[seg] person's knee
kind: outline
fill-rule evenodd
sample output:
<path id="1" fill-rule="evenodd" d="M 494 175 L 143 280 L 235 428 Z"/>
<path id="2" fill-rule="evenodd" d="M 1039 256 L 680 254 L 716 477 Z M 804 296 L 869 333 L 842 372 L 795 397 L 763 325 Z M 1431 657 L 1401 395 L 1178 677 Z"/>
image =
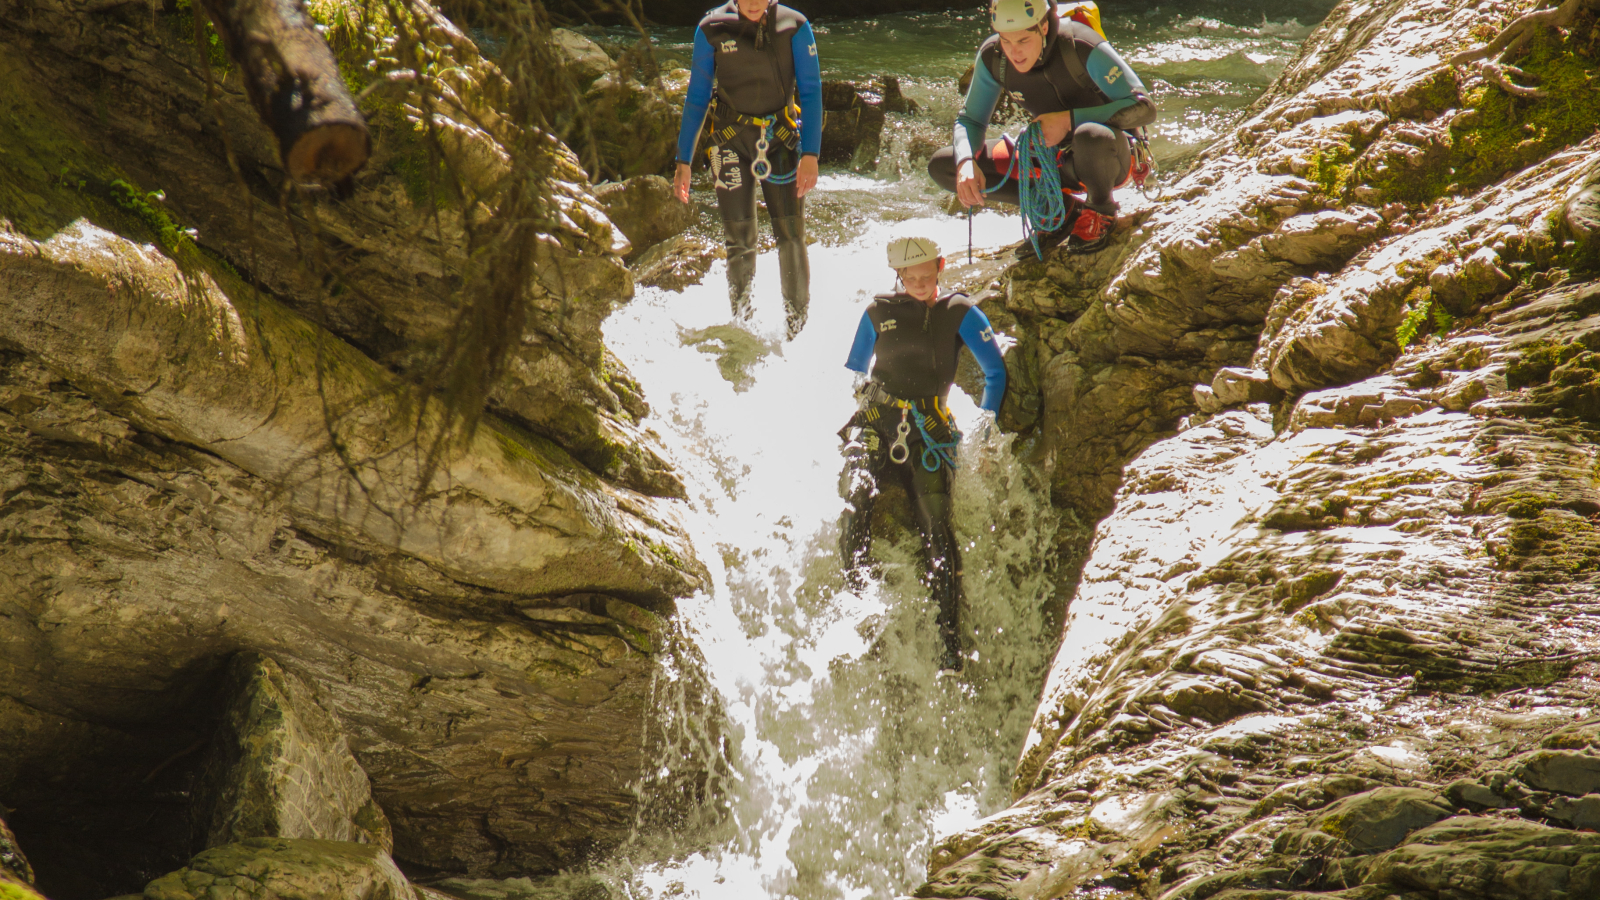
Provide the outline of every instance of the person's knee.
<path id="1" fill-rule="evenodd" d="M 1093 122 L 1086 122 L 1076 127 L 1073 133 L 1073 142 L 1075 151 L 1087 149 L 1114 149 L 1117 135 L 1114 130 L 1104 124 Z"/>

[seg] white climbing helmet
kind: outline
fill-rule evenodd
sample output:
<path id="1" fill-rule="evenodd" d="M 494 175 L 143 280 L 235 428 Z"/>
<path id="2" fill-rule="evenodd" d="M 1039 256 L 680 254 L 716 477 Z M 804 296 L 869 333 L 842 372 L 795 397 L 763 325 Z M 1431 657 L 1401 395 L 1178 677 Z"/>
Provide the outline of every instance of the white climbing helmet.
<path id="1" fill-rule="evenodd" d="M 989 11 L 992 29 L 997 32 L 1011 32 L 1036 27 L 1045 22 L 1049 14 L 1049 3 L 1045 0 L 991 0 Z"/>
<path id="2" fill-rule="evenodd" d="M 930 239 L 922 237 L 906 237 L 891 241 L 887 248 L 887 257 L 889 266 L 897 270 L 939 258 L 942 252 L 936 243 Z"/>

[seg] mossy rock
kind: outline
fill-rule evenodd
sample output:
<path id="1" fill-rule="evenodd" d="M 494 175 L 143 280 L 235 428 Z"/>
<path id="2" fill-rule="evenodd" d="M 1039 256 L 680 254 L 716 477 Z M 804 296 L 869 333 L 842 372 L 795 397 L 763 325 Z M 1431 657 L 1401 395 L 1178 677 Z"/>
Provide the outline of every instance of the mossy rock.
<path id="1" fill-rule="evenodd" d="M 1311 827 L 1343 842 L 1356 853 L 1372 852 L 1396 846 L 1411 832 L 1451 816 L 1451 811 L 1439 796 L 1429 791 L 1414 788 L 1384 787 L 1350 796 L 1336 802 L 1325 812 L 1312 820 Z"/>

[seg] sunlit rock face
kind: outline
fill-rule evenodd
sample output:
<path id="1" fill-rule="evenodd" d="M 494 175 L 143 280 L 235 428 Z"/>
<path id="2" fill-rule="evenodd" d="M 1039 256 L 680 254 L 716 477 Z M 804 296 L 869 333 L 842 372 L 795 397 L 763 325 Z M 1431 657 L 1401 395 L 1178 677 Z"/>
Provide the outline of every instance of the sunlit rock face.
<path id="1" fill-rule="evenodd" d="M 191 12 L 64 2 L 9 15 L 0 36 L 0 108 L 10 125 L 0 141 L 0 720 L 0 818 L 0 868 L 61 900 L 140 892 L 162 897 L 215 896 L 235 869 L 275 873 L 319 897 L 322 883 L 366 885 L 350 896 L 411 896 L 404 877 L 554 872 L 620 840 L 640 824 L 638 789 L 663 728 L 654 696 L 693 664 L 669 651 L 675 600 L 701 589 L 706 577 L 676 520 L 681 484 L 653 449 L 638 388 L 601 343 L 599 322 L 632 291 L 618 240 L 571 153 L 547 138 L 532 159 L 548 171 L 550 222 L 528 257 L 527 318 L 476 430 L 436 443 L 445 411 L 414 387 L 447 341 L 504 198 L 519 132 L 496 114 L 504 79 L 450 23 L 419 4 L 412 24 L 443 66 L 431 88 L 439 146 L 417 158 L 418 82 L 398 80 L 373 118 L 376 155 L 352 183 L 297 191 L 282 183 L 273 142 L 218 59 L 216 102 L 209 102 Z M 705 693 L 691 693 L 679 708 L 715 724 Z M 439 181 L 407 182 L 423 162 L 438 166 Z"/>
<path id="2" fill-rule="evenodd" d="M 1600 171 L 1595 109 L 1552 98 L 1516 101 L 1517 140 L 1484 122 L 1507 109 L 1506 94 L 1444 58 L 1488 38 L 1513 15 L 1496 5 L 1415 2 L 1341 5 L 1235 135 L 1212 149 L 1118 248 L 1085 262 L 1064 257 L 1012 271 L 1009 308 L 1033 333 L 1014 363 L 1032 358 L 1058 501 L 1102 519 L 1019 768 L 1014 806 L 940 846 L 918 897 L 1140 896 L 1170 898 L 1577 898 L 1600 893 L 1600 860 L 1591 831 L 1600 796 L 1594 624 L 1600 590 L 1600 283 L 1593 281 L 1592 196 Z M 1589 50 L 1554 35 L 1523 67 L 1553 84 L 1566 66 L 1600 70 Z M 1565 132 L 1559 115 L 1589 117 Z"/>

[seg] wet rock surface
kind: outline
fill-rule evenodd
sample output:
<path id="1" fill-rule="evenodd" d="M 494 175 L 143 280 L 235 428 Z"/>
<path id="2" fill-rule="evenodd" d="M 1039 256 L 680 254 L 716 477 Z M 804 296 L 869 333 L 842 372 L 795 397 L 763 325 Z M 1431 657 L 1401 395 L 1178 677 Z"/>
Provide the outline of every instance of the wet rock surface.
<path id="1" fill-rule="evenodd" d="M 369 845 L 333 841 L 254 838 L 212 849 L 199 855 L 186 867 L 154 881 L 143 890 L 144 900 L 229 900 L 235 898 L 319 897 L 334 900 L 410 900 L 418 894 L 382 850 Z"/>
<path id="2" fill-rule="evenodd" d="M 1599 293 L 1581 222 L 1600 161 L 1594 121 L 1564 140 L 1522 142 L 1491 171 L 1483 121 L 1461 112 L 1505 102 L 1503 92 L 1445 58 L 1492 35 L 1514 12 L 1442 1 L 1341 4 L 1233 135 L 1208 151 L 1154 212 L 1135 210 L 1108 250 L 1087 259 L 1060 256 L 1015 267 L 1001 280 L 1020 338 L 1007 363 L 1039 386 L 1038 462 L 1051 468 L 1057 503 L 1100 521 L 1015 780 L 1015 805 L 938 845 L 918 897 L 1155 897 L 1164 900 L 1440 900 L 1589 897 L 1600 890 L 1593 821 L 1599 807 L 1594 619 L 1600 612 Z M 1599 67 L 1580 43 L 1566 46 L 1590 72 Z M 1460 180 L 1426 185 L 1427 174 L 1455 168 Z"/>
<path id="3" fill-rule="evenodd" d="M 372 843 L 387 853 L 394 848 L 388 821 L 373 800 L 367 776 L 348 749 L 341 727 L 316 701 L 312 689 L 267 657 L 248 652 L 236 655 L 223 673 L 223 696 L 231 699 L 212 742 L 211 752 L 197 794 L 208 802 L 196 803 L 197 826 L 208 848 L 256 837 L 275 837 Z"/>
<path id="4" fill-rule="evenodd" d="M 641 175 L 624 182 L 609 183 L 596 188 L 595 195 L 613 224 L 624 232 L 632 246 L 631 253 L 635 256 L 686 230 L 695 222 L 694 206 L 680 202 L 673 194 L 671 181 L 659 175 Z"/>
<path id="5" fill-rule="evenodd" d="M 234 81 L 219 77 L 210 101 L 192 11 L 63 2 L 11 13 L 0 35 L 0 106 L 11 125 L 0 146 L 0 688 L 0 813 L 17 837 L 0 841 L 0 864 L 60 900 L 154 891 L 149 897 L 307 896 L 414 897 L 398 866 L 436 877 L 553 872 L 618 841 L 640 824 L 638 784 L 651 771 L 661 726 L 652 692 L 695 668 L 673 648 L 674 602 L 705 583 L 676 517 L 682 485 L 655 449 L 639 387 L 601 342 L 600 322 L 632 292 L 619 238 L 573 154 L 554 140 L 538 143 L 552 226 L 525 254 L 527 313 L 473 431 L 429 445 L 445 415 L 417 386 L 453 334 L 476 259 L 494 248 L 520 134 L 496 109 L 506 77 L 450 22 L 422 3 L 407 24 L 441 64 L 422 81 L 399 79 L 373 94 L 374 157 L 348 184 L 298 187 L 284 183 L 273 142 Z M 703 685 L 685 694 L 693 716 L 716 725 Z M 696 786 L 662 791 L 691 803 Z"/>

